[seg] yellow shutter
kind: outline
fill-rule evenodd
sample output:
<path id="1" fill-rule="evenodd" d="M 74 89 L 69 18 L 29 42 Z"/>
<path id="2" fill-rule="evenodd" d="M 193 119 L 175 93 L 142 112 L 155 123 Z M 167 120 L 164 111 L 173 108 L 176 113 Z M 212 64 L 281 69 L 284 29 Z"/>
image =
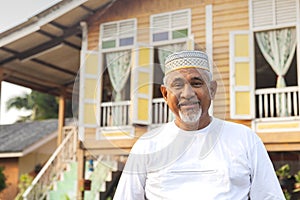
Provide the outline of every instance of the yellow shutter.
<path id="1" fill-rule="evenodd" d="M 80 80 L 80 88 L 79 111 L 79 127 L 86 127 L 90 128 L 97 127 L 97 123 L 99 114 L 99 107 L 100 97 L 99 86 L 98 81 L 100 76 L 100 72 L 99 57 L 98 52 L 94 51 L 82 51 L 81 54 Z"/>
<path id="2" fill-rule="evenodd" d="M 236 119 L 249 119 L 253 118 L 254 114 L 254 85 L 253 81 L 254 77 L 254 71 L 251 62 L 250 56 L 252 52 L 250 47 L 250 43 L 251 39 L 248 31 L 235 31 L 230 33 L 230 95 L 230 112 L 231 118 Z"/>
<path id="3" fill-rule="evenodd" d="M 143 124 L 147 125 L 151 124 L 152 114 L 152 103 L 153 81 L 153 48 L 145 46 L 139 46 L 133 50 L 132 55 L 132 61 L 133 65 L 132 74 L 132 99 L 132 122 L 138 124 Z"/>

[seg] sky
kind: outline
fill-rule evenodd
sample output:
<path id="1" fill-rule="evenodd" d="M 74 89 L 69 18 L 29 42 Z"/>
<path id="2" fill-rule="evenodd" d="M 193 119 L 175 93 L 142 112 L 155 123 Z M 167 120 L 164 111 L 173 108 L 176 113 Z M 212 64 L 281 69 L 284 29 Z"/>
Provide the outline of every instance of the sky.
<path id="1" fill-rule="evenodd" d="M 12 97 L 21 96 L 26 93 L 30 93 L 32 91 L 28 88 L 23 87 L 13 84 L 3 81 L 1 84 L 1 108 L 0 124 L 11 124 L 15 122 L 19 117 L 20 116 L 30 115 L 30 111 L 23 110 L 11 109 L 8 112 L 6 109 L 6 101 Z"/>
<path id="2" fill-rule="evenodd" d="M 0 33 L 5 31 L 26 21 L 31 17 L 62 0 L 0 0 Z M 29 93 L 31 90 L 27 88 L 16 85 L 3 81 L 1 85 L 1 102 L 0 124 L 10 124 L 15 122 L 20 115 L 26 115 L 30 113 L 25 111 L 19 111 L 15 109 L 12 109 L 7 112 L 6 107 L 6 102 L 9 98 L 17 96 L 21 96 L 25 93 Z"/>

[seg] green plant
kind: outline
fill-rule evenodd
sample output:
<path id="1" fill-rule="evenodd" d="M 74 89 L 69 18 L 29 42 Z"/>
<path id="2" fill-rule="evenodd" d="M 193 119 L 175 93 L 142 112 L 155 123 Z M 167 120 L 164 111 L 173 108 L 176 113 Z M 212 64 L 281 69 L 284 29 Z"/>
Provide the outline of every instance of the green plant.
<path id="1" fill-rule="evenodd" d="M 291 200 L 291 194 L 286 190 L 284 190 L 284 195 L 286 200 Z"/>
<path id="2" fill-rule="evenodd" d="M 297 174 L 294 175 L 295 181 L 294 188 L 293 192 L 300 192 L 300 171 L 298 171 Z"/>
<path id="3" fill-rule="evenodd" d="M 6 188 L 6 178 L 4 172 L 3 174 L 4 168 L 5 167 L 0 167 L 0 192 Z"/>
<path id="4" fill-rule="evenodd" d="M 30 175 L 26 173 L 27 174 L 22 174 L 20 177 L 18 186 L 19 190 L 19 192 L 15 199 L 16 200 L 20 200 L 24 199 L 22 197 L 22 195 L 25 191 L 30 185 L 33 179 Z"/>
<path id="5" fill-rule="evenodd" d="M 286 164 L 282 166 L 277 170 L 276 171 L 276 175 L 277 175 L 279 179 L 290 178 L 291 178 L 290 172 L 290 168 L 289 164 Z"/>

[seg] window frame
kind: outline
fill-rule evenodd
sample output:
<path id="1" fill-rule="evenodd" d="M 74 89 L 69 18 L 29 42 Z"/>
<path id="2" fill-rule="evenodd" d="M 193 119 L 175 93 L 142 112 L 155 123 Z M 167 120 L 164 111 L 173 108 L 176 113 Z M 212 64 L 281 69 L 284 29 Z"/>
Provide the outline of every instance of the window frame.
<path id="1" fill-rule="evenodd" d="M 181 9 L 183 10 L 178 10 L 170 12 L 166 12 L 152 15 L 150 17 L 150 33 L 149 31 L 150 44 L 154 46 L 160 46 L 174 43 L 178 43 L 186 41 L 191 35 L 191 9 Z M 158 30 L 159 27 L 154 26 L 154 18 L 159 17 L 164 17 L 164 16 L 168 17 L 168 26 L 163 29 L 164 31 L 168 33 L 168 38 L 167 40 L 153 41 L 153 37 L 155 33 L 163 33 L 162 31 Z M 187 12 L 187 23 L 183 23 L 186 25 L 176 27 L 172 27 L 172 23 L 171 19 L 172 15 L 175 15 L 179 13 L 185 13 L 183 12 Z M 173 39 L 172 35 L 173 31 L 186 29 L 185 28 L 187 29 L 187 35 L 186 37 L 178 38 Z"/>
<path id="2" fill-rule="evenodd" d="M 122 20 L 104 23 L 100 24 L 99 46 L 99 48 L 103 54 L 104 53 L 118 51 L 126 50 L 131 49 L 136 45 L 137 41 L 137 20 L 136 18 L 132 18 L 130 19 Z M 125 36 L 119 35 L 120 27 L 121 23 L 132 22 L 133 22 L 132 33 L 133 34 L 129 34 L 126 36 L 132 36 L 133 38 L 133 44 L 122 46 L 120 46 L 120 40 L 126 38 Z M 109 25 L 113 25 L 116 24 L 117 28 L 117 33 L 110 37 L 104 38 L 103 39 L 104 33 L 104 26 Z M 103 45 L 102 41 L 108 41 L 110 40 L 115 40 L 115 47 L 107 48 L 103 48 Z"/>

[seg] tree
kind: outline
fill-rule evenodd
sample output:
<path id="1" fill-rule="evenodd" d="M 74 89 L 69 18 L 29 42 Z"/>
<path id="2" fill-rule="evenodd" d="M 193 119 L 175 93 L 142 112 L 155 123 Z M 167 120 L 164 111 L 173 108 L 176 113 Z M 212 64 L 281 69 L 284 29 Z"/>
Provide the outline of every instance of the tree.
<path id="1" fill-rule="evenodd" d="M 36 91 L 32 91 L 31 93 L 20 96 L 10 98 L 6 103 L 7 110 L 14 108 L 15 108 L 19 110 L 21 109 L 30 110 L 33 112 L 29 115 L 27 116 L 21 116 L 17 122 L 26 121 L 42 120 L 44 119 L 57 118 L 58 116 L 58 98 L 54 96 L 48 94 L 42 93 Z M 66 107 L 65 117 L 72 117 L 72 109 L 71 102 L 67 100 Z"/>
<path id="2" fill-rule="evenodd" d="M 0 192 L 4 189 L 6 188 L 6 178 L 3 172 L 4 171 L 4 167 L 0 167 Z"/>

